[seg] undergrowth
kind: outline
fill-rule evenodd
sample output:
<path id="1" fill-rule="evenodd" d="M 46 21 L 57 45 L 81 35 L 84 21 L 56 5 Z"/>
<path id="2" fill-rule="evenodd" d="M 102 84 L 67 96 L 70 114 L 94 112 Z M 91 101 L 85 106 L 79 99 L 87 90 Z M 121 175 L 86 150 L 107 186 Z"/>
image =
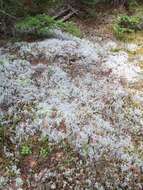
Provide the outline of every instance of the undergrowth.
<path id="1" fill-rule="evenodd" d="M 44 14 L 40 14 L 40 15 L 33 16 L 29 16 L 20 21 L 19 20 L 16 24 L 16 31 L 22 35 L 30 35 L 28 34 L 38 37 L 46 37 L 52 34 L 53 29 L 60 29 L 71 34 L 79 37 L 80 35 L 80 31 L 76 25 L 72 22 L 66 22 L 58 21 L 54 20 L 54 18 L 50 16 Z"/>
<path id="2" fill-rule="evenodd" d="M 113 27 L 114 32 L 115 36 L 119 39 L 124 39 L 126 33 L 127 34 L 128 34 L 139 31 L 143 29 L 143 22 L 142 18 L 137 16 L 133 16 L 123 15 L 124 16 L 120 16 L 117 20 Z"/>

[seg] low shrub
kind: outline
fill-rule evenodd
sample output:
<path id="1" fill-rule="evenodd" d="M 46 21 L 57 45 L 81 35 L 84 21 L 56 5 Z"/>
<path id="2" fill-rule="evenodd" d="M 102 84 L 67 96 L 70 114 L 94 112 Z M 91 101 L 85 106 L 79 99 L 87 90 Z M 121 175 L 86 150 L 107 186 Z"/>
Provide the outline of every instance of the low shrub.
<path id="1" fill-rule="evenodd" d="M 126 28 L 134 30 L 138 29 L 138 25 L 140 24 L 141 20 L 142 19 L 136 16 L 129 16 L 125 15 L 125 16 L 120 17 L 119 21 L 119 25 L 124 28 Z"/>
<path id="2" fill-rule="evenodd" d="M 55 22 L 53 18 L 43 14 L 44 15 L 30 16 L 29 16 L 20 21 L 19 20 L 16 24 L 16 30 L 21 33 L 38 35 L 38 36 L 40 35 L 44 35 L 44 33 L 46 33 L 51 29 L 55 27 L 56 27 Z"/>
<path id="3" fill-rule="evenodd" d="M 80 36 L 80 31 L 77 27 L 73 22 L 66 22 L 58 21 L 54 20 L 54 18 L 44 14 L 40 14 L 40 15 L 33 16 L 29 16 L 22 20 L 17 22 L 16 25 L 16 31 L 21 34 L 23 35 L 24 34 L 28 35 L 29 34 L 34 35 L 32 36 L 43 37 L 48 36 L 51 32 L 52 28 L 53 29 L 59 28 L 76 36 Z"/>
<path id="4" fill-rule="evenodd" d="M 122 39 L 124 36 L 124 34 L 129 33 L 135 32 L 139 30 L 142 30 L 143 29 L 142 25 L 143 21 L 140 17 L 134 16 L 122 15 L 124 16 L 119 17 L 113 27 L 114 33 L 117 38 Z"/>

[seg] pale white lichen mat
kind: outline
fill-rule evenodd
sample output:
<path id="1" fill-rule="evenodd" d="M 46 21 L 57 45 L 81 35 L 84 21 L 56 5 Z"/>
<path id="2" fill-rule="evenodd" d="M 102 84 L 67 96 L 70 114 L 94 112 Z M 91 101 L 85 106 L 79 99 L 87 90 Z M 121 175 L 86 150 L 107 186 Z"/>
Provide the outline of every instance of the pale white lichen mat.
<path id="1" fill-rule="evenodd" d="M 16 136 L 14 140 L 20 141 L 30 135 L 35 133 L 40 130 L 43 136 L 48 135 L 49 139 L 59 142 L 62 139 L 67 138 L 69 142 L 73 144 L 80 154 L 88 157 L 92 160 L 97 161 L 102 160 L 103 157 L 109 160 L 115 160 L 114 168 L 120 167 L 121 173 L 126 173 L 124 183 L 125 188 L 131 179 L 137 177 L 138 179 L 142 176 L 143 168 L 143 111 L 142 107 L 143 103 L 143 91 L 139 88 L 135 88 L 136 84 L 141 83 L 142 79 L 141 69 L 128 60 L 128 54 L 122 51 L 114 52 L 109 51 L 117 45 L 113 42 L 109 42 L 103 46 L 75 38 L 67 39 L 49 39 L 44 41 L 31 43 L 18 43 L 10 46 L 9 48 L 1 49 L 0 80 L 0 97 L 1 117 L 8 113 L 12 115 L 22 114 L 23 119 L 16 127 Z M 138 187 L 141 188 L 141 182 L 139 179 Z M 25 105 L 31 105 L 30 109 Z M 115 171 L 112 167 L 110 172 Z"/>

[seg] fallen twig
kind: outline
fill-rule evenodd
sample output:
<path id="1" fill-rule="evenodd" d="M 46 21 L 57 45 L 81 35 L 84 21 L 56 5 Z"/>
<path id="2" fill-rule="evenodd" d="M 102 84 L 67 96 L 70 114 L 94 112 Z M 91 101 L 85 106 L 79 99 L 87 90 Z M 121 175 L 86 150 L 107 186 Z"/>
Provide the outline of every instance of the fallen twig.
<path id="1" fill-rule="evenodd" d="M 59 19 L 63 21 L 64 22 L 70 19 L 73 15 L 78 14 L 78 11 L 69 5 L 68 5 L 66 9 L 63 10 L 58 14 L 53 17 L 55 20 Z"/>

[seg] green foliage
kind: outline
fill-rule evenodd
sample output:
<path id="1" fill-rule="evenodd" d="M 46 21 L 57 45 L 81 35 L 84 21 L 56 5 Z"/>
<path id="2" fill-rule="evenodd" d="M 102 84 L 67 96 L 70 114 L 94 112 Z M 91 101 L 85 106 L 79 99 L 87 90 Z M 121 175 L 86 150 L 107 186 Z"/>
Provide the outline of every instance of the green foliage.
<path id="1" fill-rule="evenodd" d="M 138 24 L 141 22 L 141 18 L 134 16 L 129 16 L 125 15 L 125 16 L 120 17 L 119 21 L 119 25 L 123 28 L 131 29 L 135 30 L 136 29 Z"/>
<path id="2" fill-rule="evenodd" d="M 45 157 L 47 157 L 48 156 L 50 152 L 49 148 L 43 148 L 43 146 L 40 150 L 40 156 Z"/>
<path id="3" fill-rule="evenodd" d="M 71 21 L 69 22 L 65 22 L 65 23 L 61 21 L 57 21 L 57 26 L 62 29 L 66 32 L 67 32 L 75 36 L 80 37 L 81 36 L 81 32 L 79 28 L 77 27 L 75 23 Z"/>
<path id="4" fill-rule="evenodd" d="M 25 32 L 25 33 L 29 33 L 34 34 L 39 36 L 40 34 L 40 36 L 45 34 L 49 32 L 49 30 L 55 28 L 56 26 L 56 24 L 53 18 L 44 14 L 43 15 L 29 16 L 24 19 L 23 20 L 16 23 L 16 29 L 22 33 Z"/>
<path id="5" fill-rule="evenodd" d="M 20 152 L 21 155 L 23 156 L 27 156 L 31 154 L 32 154 L 32 152 L 31 148 L 27 145 L 22 145 Z"/>
<path id="6" fill-rule="evenodd" d="M 31 34 L 35 36 L 41 37 L 49 35 L 52 29 L 59 28 L 63 29 L 63 30 L 72 34 L 76 36 L 80 36 L 80 31 L 73 22 L 67 22 L 65 23 L 61 21 L 57 21 L 53 18 L 49 16 L 44 14 L 40 14 L 40 15 L 33 16 L 29 16 L 25 18 L 26 19 L 20 21 L 16 23 L 16 30 L 23 34 L 23 33 L 27 34 Z"/>
<path id="7" fill-rule="evenodd" d="M 140 24 L 142 21 L 142 19 L 140 17 L 134 16 L 122 15 L 124 16 L 119 17 L 116 23 L 113 27 L 114 32 L 117 38 L 122 39 L 124 36 L 124 34 L 129 33 L 136 32 L 134 31 L 140 30 Z"/>
<path id="8" fill-rule="evenodd" d="M 124 38 L 124 34 L 126 33 L 130 33 L 134 31 L 132 30 L 120 27 L 118 24 L 115 24 L 113 27 L 114 33 L 117 38 L 121 40 L 122 39 Z"/>

